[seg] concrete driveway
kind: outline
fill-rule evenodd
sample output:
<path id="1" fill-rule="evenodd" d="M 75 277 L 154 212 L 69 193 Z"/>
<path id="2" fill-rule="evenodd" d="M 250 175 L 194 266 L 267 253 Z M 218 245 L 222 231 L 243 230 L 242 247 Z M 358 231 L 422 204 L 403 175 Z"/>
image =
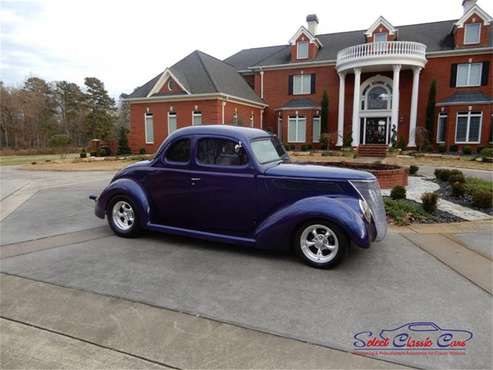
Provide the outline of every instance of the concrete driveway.
<path id="1" fill-rule="evenodd" d="M 74 288 L 82 294 L 115 297 L 128 301 L 202 317 L 221 323 L 311 344 L 346 354 L 353 351 L 353 336 L 359 332 L 393 328 L 409 322 L 434 322 L 442 328 L 471 330 L 474 335 L 465 352 L 460 355 L 413 354 L 394 356 L 377 354 L 379 359 L 415 367 L 467 369 L 493 367 L 491 352 L 493 329 L 491 318 L 493 305 L 492 296 L 465 273 L 441 261 L 439 255 L 433 255 L 420 246 L 419 233 L 413 238 L 393 231 L 385 241 L 374 245 L 368 250 L 353 248 L 348 259 L 338 269 L 323 271 L 307 267 L 291 255 L 259 251 L 164 235 L 148 234 L 138 239 L 121 239 L 110 234 L 104 223 L 94 217 L 92 205 L 87 199 L 87 193 L 98 191 L 112 176 L 107 173 L 92 173 L 70 179 L 71 185 L 63 184 L 72 174 L 61 173 L 33 174 L 38 190 L 1 221 L 1 250 L 0 271 L 34 284 L 63 289 Z M 76 337 L 90 323 L 75 312 L 63 313 L 54 321 L 52 312 L 44 312 L 40 302 L 47 299 L 45 294 L 36 298 L 34 293 L 22 294 L 21 282 L 4 281 L 2 293 L 2 317 L 20 322 L 34 320 L 35 325 Z M 359 355 L 326 367 L 396 367 L 381 361 L 362 363 Z M 9 169 L 8 192 L 31 180 L 30 174 Z M 491 266 L 486 245 L 491 241 L 491 228 L 481 231 L 483 244 L 476 237 L 474 247 Z M 162 362 L 173 367 L 195 367 L 187 362 L 168 362 Z M 456 243 L 467 243 L 468 236 L 458 231 Z M 127 323 L 108 315 L 108 320 L 116 320 L 120 331 Z M 156 340 L 167 344 L 167 333 L 163 332 Z M 68 322 L 80 327 L 69 333 Z M 44 189 L 38 181 L 56 185 Z M 287 362 L 284 367 L 296 367 L 294 362 Z M 8 198 L 2 185 L 2 200 Z M 82 313 L 84 304 L 78 304 Z"/>

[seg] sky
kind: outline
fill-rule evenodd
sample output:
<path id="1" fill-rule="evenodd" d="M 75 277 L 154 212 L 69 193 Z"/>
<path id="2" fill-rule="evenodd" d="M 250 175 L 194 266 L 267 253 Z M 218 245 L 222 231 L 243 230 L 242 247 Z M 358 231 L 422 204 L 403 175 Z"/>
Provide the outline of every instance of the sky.
<path id="1" fill-rule="evenodd" d="M 364 0 L 324 1 L 312 0 L 295 1 L 285 0 L 251 0 L 247 1 L 197 0 L 0 0 L 0 79 L 8 85 L 21 86 L 26 77 L 35 76 L 51 81 L 66 80 L 82 85 L 85 77 L 96 77 L 102 80 L 112 96 L 117 98 L 122 92 L 129 93 L 194 50 L 198 49 L 221 59 L 225 58 L 244 48 L 285 44 L 304 22 L 307 14 L 316 13 L 319 19 L 318 33 L 326 33 L 367 29 L 381 14 L 395 26 L 461 18 L 462 12 L 461 0 Z M 493 3 L 485 0 L 479 0 L 478 4 L 489 14 L 493 14 Z"/>

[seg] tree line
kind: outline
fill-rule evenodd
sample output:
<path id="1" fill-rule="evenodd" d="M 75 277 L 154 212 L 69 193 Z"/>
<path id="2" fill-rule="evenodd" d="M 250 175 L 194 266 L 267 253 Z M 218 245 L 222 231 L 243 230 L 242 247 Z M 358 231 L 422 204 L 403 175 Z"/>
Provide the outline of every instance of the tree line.
<path id="1" fill-rule="evenodd" d="M 22 87 L 7 86 L 0 80 L 0 149 L 44 149 L 50 146 L 50 138 L 64 135 L 73 146 L 82 147 L 87 145 L 88 140 L 95 139 L 107 140 L 115 138 L 119 127 L 129 128 L 129 109 L 128 104 L 122 100 L 126 96 L 122 93 L 118 106 L 106 90 L 102 81 L 94 77 L 85 78 L 83 88 L 73 82 L 63 81 L 48 82 L 38 77 L 28 77 Z"/>

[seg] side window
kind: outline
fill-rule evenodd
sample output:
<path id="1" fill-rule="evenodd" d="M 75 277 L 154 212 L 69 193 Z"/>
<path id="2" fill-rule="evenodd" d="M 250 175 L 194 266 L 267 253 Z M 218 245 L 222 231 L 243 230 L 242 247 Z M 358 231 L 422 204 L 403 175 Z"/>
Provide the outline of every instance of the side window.
<path id="1" fill-rule="evenodd" d="M 166 160 L 172 162 L 179 162 L 184 163 L 190 161 L 191 145 L 190 139 L 180 139 L 173 143 L 167 150 L 165 156 Z"/>
<path id="2" fill-rule="evenodd" d="M 240 166 L 248 163 L 248 158 L 243 148 L 237 147 L 238 143 L 233 140 L 214 138 L 199 139 L 197 153 L 197 160 L 200 164 L 224 166 Z"/>

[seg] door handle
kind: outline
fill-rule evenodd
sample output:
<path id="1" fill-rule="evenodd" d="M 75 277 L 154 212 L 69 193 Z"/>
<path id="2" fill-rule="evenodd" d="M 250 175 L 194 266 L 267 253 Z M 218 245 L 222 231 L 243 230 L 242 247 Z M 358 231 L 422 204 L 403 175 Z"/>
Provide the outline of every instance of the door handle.
<path id="1" fill-rule="evenodd" d="M 199 181 L 202 179 L 197 177 L 192 177 L 191 180 L 192 182 Z"/>

